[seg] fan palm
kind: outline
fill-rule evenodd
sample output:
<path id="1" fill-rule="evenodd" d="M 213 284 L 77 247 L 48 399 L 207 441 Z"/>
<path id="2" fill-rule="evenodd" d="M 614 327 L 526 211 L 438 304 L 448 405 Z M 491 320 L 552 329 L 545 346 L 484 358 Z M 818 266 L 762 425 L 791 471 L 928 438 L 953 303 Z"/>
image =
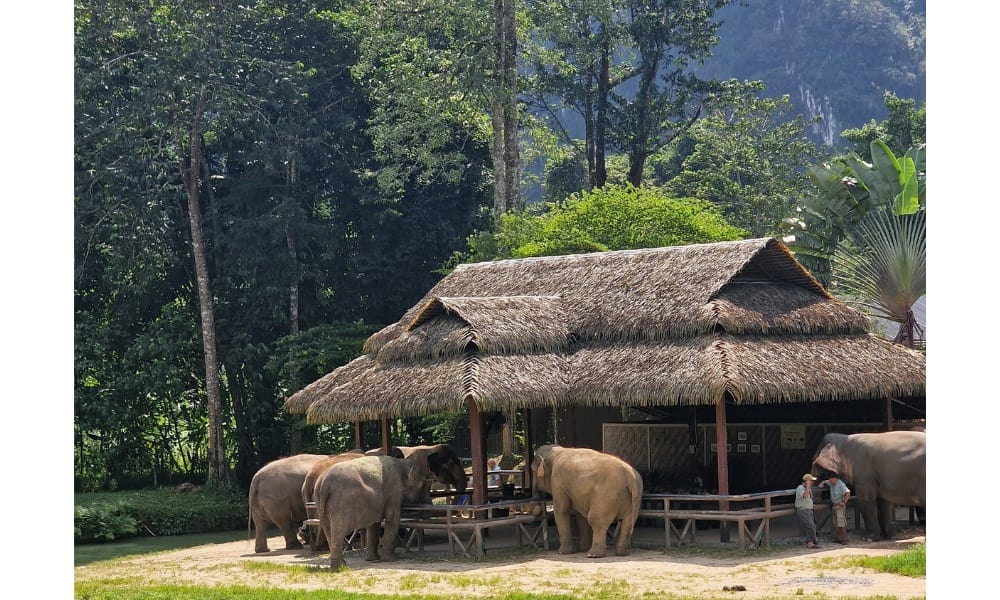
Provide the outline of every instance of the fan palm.
<path id="1" fill-rule="evenodd" d="M 851 239 L 845 238 L 838 247 L 833 261 L 837 266 L 833 280 L 835 289 L 850 302 L 862 306 L 874 315 L 901 324 L 894 341 L 908 345 L 923 337 L 922 327 L 915 320 L 912 309 L 917 300 L 926 293 L 926 240 L 925 211 L 921 210 L 909 215 L 899 215 L 886 208 L 870 211 L 858 224 Z"/>

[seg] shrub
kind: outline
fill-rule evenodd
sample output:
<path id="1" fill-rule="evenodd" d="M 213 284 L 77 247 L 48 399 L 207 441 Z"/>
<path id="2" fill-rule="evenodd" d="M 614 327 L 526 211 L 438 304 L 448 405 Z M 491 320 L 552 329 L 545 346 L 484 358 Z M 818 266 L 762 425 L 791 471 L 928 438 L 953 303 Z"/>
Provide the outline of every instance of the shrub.
<path id="1" fill-rule="evenodd" d="M 185 493 L 178 493 L 172 488 L 163 488 L 156 490 L 79 494 L 75 497 L 75 543 L 108 541 L 136 535 L 174 535 L 220 531 L 230 531 L 246 527 L 248 514 L 247 495 L 242 491 L 231 493 L 201 489 Z"/>
<path id="2" fill-rule="evenodd" d="M 100 541 L 111 541 L 120 537 L 127 537 L 135 535 L 137 531 L 137 521 L 129 515 L 121 505 L 103 504 L 97 504 L 90 506 L 74 506 L 74 538 L 77 543 Z"/>

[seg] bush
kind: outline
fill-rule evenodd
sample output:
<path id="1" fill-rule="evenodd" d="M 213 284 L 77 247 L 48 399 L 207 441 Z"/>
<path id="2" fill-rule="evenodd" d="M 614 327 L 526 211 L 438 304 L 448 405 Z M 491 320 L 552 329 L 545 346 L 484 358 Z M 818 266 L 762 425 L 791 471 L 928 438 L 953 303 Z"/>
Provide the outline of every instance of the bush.
<path id="1" fill-rule="evenodd" d="M 120 537 L 129 537 L 135 535 L 137 531 L 137 521 L 127 513 L 122 505 L 97 504 L 89 507 L 79 506 L 74 506 L 74 540 L 78 543 L 101 541 L 111 541 Z"/>
<path id="2" fill-rule="evenodd" d="M 177 492 L 172 488 L 162 488 L 157 490 L 76 494 L 74 515 L 75 543 L 102 542 L 133 536 L 174 535 L 238 530 L 246 527 L 248 515 L 247 494 L 242 491 L 230 493 L 200 489 L 184 493 Z"/>

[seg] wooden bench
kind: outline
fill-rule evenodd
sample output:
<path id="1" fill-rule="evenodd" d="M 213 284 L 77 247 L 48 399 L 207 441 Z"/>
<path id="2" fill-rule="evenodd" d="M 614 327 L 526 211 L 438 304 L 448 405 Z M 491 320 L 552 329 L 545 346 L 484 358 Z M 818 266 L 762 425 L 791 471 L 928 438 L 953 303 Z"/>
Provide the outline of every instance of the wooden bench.
<path id="1" fill-rule="evenodd" d="M 532 547 L 548 549 L 548 513 L 545 500 L 536 499 L 516 499 L 479 505 L 453 504 L 412 505 L 403 507 L 404 514 L 399 526 L 412 530 L 403 543 L 404 550 L 410 551 L 415 542 L 418 550 L 424 550 L 424 533 L 427 529 L 444 531 L 448 541 L 450 557 L 485 557 L 484 532 L 492 528 L 508 526 L 516 527 L 519 545 L 523 546 L 526 540 Z"/>
<path id="2" fill-rule="evenodd" d="M 644 494 L 639 518 L 663 519 L 665 551 L 673 546 L 673 538 L 677 538 L 677 546 L 695 542 L 696 521 L 733 522 L 737 524 L 738 546 L 741 551 L 749 547 L 758 548 L 761 544 L 770 546 L 770 522 L 773 518 L 795 514 L 794 505 L 789 503 L 774 503 L 773 499 L 788 496 L 794 497 L 795 490 L 779 490 L 781 491 L 734 495 L 663 494 Z M 720 507 L 724 504 L 743 504 L 752 502 L 761 506 L 724 510 L 717 508 L 677 508 L 677 504 L 708 504 Z M 675 519 L 684 522 L 679 529 L 674 523 Z M 661 507 L 649 507 L 650 504 L 661 504 Z"/>

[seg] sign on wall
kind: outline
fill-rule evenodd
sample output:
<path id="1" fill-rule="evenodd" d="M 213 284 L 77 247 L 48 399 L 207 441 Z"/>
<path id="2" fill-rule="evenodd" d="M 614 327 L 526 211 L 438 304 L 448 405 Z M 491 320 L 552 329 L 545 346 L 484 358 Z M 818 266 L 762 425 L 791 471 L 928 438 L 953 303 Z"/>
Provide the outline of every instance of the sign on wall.
<path id="1" fill-rule="evenodd" d="M 804 449 L 806 440 L 805 433 L 805 425 L 799 424 L 784 424 L 780 426 L 781 449 Z"/>

